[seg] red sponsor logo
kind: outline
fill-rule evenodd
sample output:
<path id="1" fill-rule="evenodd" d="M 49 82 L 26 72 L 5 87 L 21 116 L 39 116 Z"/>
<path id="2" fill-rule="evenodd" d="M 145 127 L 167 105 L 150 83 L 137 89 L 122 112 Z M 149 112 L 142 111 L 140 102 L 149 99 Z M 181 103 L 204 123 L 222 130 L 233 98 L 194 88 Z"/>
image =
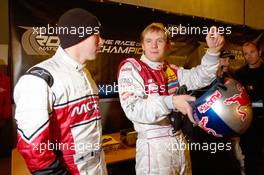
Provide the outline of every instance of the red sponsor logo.
<path id="1" fill-rule="evenodd" d="M 205 116 L 203 117 L 202 117 L 201 121 L 200 119 L 198 126 L 199 124 L 199 128 L 200 127 L 209 134 L 211 134 L 215 136 L 216 137 L 223 137 L 223 135 L 216 133 L 216 131 L 215 130 L 211 128 L 207 128 L 206 126 L 208 122 L 208 118 L 209 117 Z"/>
<path id="2" fill-rule="evenodd" d="M 222 95 L 217 89 L 212 96 L 207 100 L 209 101 L 207 101 L 203 104 L 201 105 L 197 108 L 200 113 L 204 113 L 209 110 L 212 105 L 219 99 L 223 96 Z"/>
<path id="3" fill-rule="evenodd" d="M 236 94 L 231 97 L 226 99 L 223 103 L 226 105 L 230 105 L 234 103 L 235 103 L 239 106 L 236 107 L 236 110 L 240 117 L 242 121 L 245 121 L 246 117 L 247 119 L 248 114 L 245 109 L 246 107 L 250 105 L 249 102 L 249 100 L 247 94 L 245 90 L 241 84 L 237 84 L 236 86 L 240 93 L 238 94 Z"/>
<path id="4" fill-rule="evenodd" d="M 75 117 L 81 115 L 83 115 L 91 111 L 99 111 L 99 103 L 98 101 L 99 99 L 95 97 L 91 98 L 89 98 L 86 100 L 76 104 L 76 106 L 73 106 L 72 112 L 71 113 L 71 117 Z"/>

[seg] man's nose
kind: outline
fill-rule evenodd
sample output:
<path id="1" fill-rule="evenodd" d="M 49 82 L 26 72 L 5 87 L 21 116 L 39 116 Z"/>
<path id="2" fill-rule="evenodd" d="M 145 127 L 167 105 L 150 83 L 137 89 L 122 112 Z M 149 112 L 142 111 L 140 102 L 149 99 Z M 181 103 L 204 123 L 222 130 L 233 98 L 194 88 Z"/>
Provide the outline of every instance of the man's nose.
<path id="1" fill-rule="evenodd" d="M 152 44 L 152 48 L 157 48 L 157 42 L 155 40 Z"/>

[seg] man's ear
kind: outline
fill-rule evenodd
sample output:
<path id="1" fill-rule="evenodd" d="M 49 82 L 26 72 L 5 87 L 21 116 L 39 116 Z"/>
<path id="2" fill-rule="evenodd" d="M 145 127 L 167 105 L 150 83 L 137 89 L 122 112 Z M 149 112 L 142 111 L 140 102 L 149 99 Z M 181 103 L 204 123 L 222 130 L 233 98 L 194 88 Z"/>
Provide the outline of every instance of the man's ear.
<path id="1" fill-rule="evenodd" d="M 142 42 L 141 44 L 141 46 L 144 52 L 145 48 Z"/>
<path id="2" fill-rule="evenodd" d="M 261 57 L 262 51 L 260 48 L 259 53 L 259 57 Z"/>

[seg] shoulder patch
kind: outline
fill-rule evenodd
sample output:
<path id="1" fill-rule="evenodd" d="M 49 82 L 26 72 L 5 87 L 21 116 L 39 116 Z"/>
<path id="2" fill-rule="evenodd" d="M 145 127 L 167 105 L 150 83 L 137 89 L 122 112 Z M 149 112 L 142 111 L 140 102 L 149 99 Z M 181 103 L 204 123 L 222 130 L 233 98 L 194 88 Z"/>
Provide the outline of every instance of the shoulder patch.
<path id="1" fill-rule="evenodd" d="M 131 63 L 132 63 L 133 66 L 139 71 L 141 71 L 142 67 L 141 69 L 141 66 L 136 59 L 132 58 L 127 58 L 127 61 Z"/>
<path id="2" fill-rule="evenodd" d="M 36 76 L 41 78 L 46 81 L 47 85 L 48 84 L 51 88 L 54 82 L 53 77 L 53 76 L 45 69 L 38 67 L 34 67 L 30 69 L 26 72 L 26 76 L 28 74 Z"/>

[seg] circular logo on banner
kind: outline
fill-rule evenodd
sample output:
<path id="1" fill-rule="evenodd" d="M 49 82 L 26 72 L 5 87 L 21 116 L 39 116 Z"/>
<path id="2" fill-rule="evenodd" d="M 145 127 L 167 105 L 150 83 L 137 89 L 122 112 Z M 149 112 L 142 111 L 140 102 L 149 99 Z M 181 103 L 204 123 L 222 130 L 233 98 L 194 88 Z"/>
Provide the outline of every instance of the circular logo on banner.
<path id="1" fill-rule="evenodd" d="M 21 26 L 19 27 L 27 30 L 23 33 L 21 40 L 21 43 L 23 48 L 28 55 L 52 55 L 57 49 L 60 43 L 58 36 L 54 36 L 46 34 L 42 34 L 42 33 L 46 33 L 41 31 L 45 29 L 44 28 L 38 27 L 33 27 Z"/>

